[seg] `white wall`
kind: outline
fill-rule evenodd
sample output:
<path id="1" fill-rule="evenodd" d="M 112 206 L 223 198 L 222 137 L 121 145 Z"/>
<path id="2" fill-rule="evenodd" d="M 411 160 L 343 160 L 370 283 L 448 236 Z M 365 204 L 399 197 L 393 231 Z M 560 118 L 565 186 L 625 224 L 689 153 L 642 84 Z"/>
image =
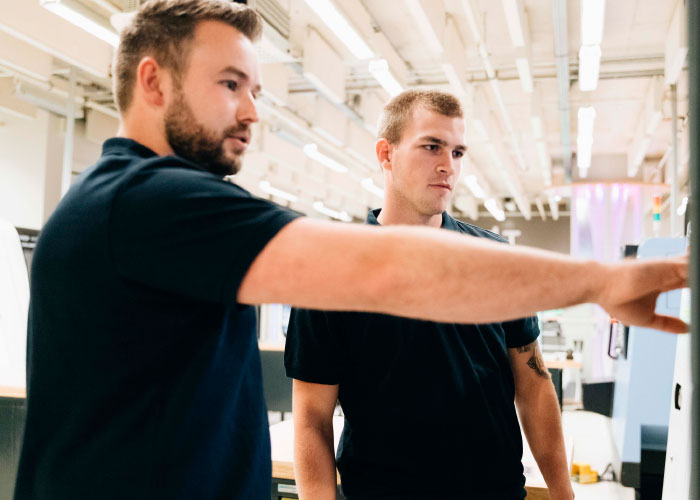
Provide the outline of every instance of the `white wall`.
<path id="1" fill-rule="evenodd" d="M 51 214 L 61 198 L 61 177 L 65 131 L 65 120 L 57 115 L 40 109 L 36 119 L 32 120 L 21 119 L 0 113 L 0 145 L 0 217 L 16 227 L 40 229 Z M 109 117 L 101 127 L 91 127 L 92 135 L 88 138 L 85 120 L 76 121 L 73 160 L 73 172 L 80 172 L 96 162 L 101 155 L 101 142 L 115 134 L 118 126 L 118 120 Z"/>
<path id="2" fill-rule="evenodd" d="M 0 219 L 4 219 L 14 226 L 34 229 L 38 229 L 43 225 L 44 192 L 44 184 L 46 165 L 46 149 L 47 131 L 50 120 L 48 112 L 39 110 L 36 119 L 30 120 L 0 115 L 0 120 L 4 125 L 0 126 Z"/>

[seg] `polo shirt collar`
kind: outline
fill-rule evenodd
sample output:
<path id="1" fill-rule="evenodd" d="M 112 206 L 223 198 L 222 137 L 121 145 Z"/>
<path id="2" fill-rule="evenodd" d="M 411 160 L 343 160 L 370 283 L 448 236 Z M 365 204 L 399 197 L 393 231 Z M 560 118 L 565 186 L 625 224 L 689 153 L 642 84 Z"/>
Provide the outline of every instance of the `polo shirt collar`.
<path id="1" fill-rule="evenodd" d="M 442 212 L 442 220 L 441 227 L 445 229 L 454 230 L 459 230 L 456 221 L 446 212 Z M 377 208 L 369 211 L 367 216 L 366 223 L 372 225 L 381 225 L 378 220 L 378 217 L 381 211 L 381 208 Z"/>
<path id="2" fill-rule="evenodd" d="M 108 139 L 104 142 L 102 150 L 103 155 L 113 151 L 122 152 L 126 152 L 141 157 L 146 158 L 158 156 L 159 155 L 147 147 L 131 139 L 120 137 L 116 137 Z"/>

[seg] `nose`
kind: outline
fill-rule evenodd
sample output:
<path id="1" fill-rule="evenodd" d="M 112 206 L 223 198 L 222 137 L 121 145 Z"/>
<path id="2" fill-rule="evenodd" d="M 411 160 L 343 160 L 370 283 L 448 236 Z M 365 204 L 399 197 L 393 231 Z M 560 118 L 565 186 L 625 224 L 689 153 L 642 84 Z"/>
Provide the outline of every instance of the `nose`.
<path id="1" fill-rule="evenodd" d="M 437 165 L 437 171 L 442 174 L 453 175 L 457 172 L 460 167 L 461 163 L 461 158 L 454 158 L 451 151 L 446 151 L 445 154 L 441 155 L 440 159 Z"/>
<path id="2" fill-rule="evenodd" d="M 255 99 L 252 92 L 247 92 L 241 99 L 237 112 L 237 118 L 239 123 L 253 123 L 259 121 Z"/>

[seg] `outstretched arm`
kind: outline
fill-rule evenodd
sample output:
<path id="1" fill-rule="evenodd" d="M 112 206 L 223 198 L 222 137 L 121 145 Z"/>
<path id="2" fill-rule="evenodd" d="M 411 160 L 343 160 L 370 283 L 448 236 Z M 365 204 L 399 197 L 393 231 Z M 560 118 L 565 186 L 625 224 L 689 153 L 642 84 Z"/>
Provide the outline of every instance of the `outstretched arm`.
<path id="1" fill-rule="evenodd" d="M 537 311 L 588 302 L 598 303 L 624 323 L 677 332 L 686 331 L 686 326 L 678 319 L 659 316 L 654 313 L 655 300 L 661 292 L 684 286 L 687 278 L 687 265 L 684 259 L 628 262 L 609 264 L 578 260 L 555 253 L 526 248 L 518 248 L 431 228 L 394 226 L 381 228 L 325 222 L 302 218 L 287 225 L 269 242 L 250 267 L 238 291 L 238 302 L 251 304 L 280 302 L 306 308 L 379 312 L 408 317 L 455 323 L 482 323 L 503 321 L 528 316 Z"/>

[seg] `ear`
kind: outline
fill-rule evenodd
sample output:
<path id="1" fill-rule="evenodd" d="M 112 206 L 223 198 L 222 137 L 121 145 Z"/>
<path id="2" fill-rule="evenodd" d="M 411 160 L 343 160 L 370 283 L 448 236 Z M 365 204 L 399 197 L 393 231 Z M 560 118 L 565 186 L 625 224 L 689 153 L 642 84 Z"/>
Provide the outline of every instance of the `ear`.
<path id="1" fill-rule="evenodd" d="M 391 170 L 391 165 L 392 147 L 385 138 L 379 138 L 376 143 L 375 147 L 376 155 L 380 165 L 383 170 Z"/>
<path id="2" fill-rule="evenodd" d="M 137 68 L 135 85 L 137 90 L 142 96 L 144 101 L 149 105 L 153 107 L 163 107 L 166 101 L 165 97 L 165 93 L 170 82 L 170 75 L 157 62 L 154 58 L 148 56 L 141 59 Z"/>

